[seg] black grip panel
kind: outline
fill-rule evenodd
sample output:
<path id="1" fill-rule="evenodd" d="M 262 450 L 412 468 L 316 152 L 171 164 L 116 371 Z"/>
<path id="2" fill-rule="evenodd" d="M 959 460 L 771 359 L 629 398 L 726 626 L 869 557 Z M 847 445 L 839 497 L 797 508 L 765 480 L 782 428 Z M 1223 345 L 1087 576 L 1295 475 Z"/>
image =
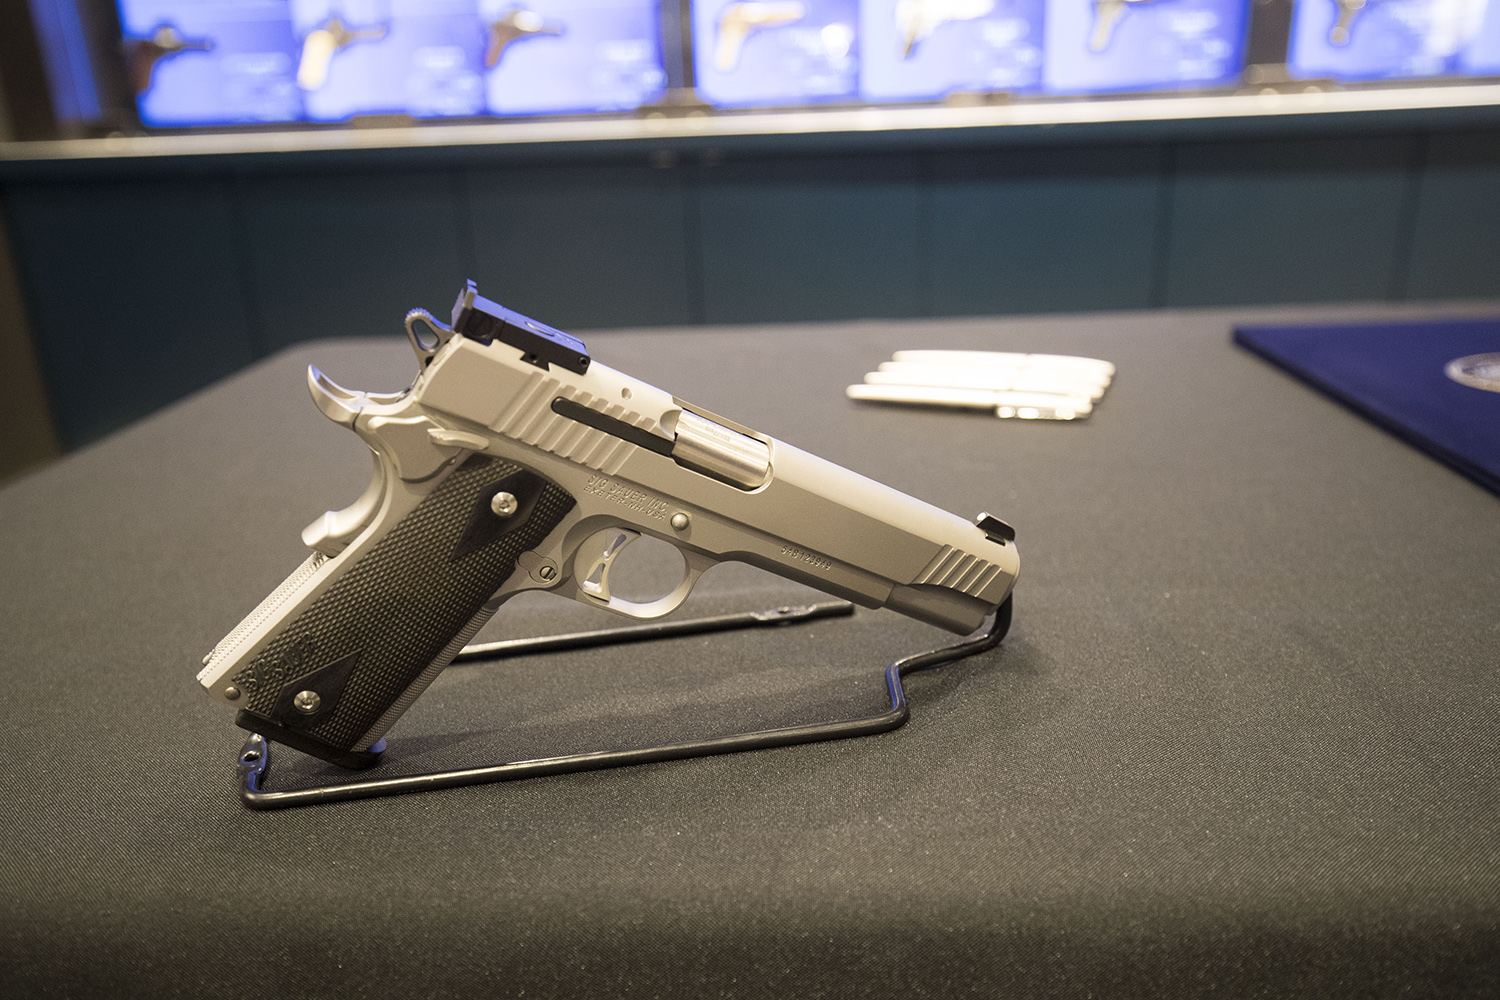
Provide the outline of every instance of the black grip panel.
<path id="1" fill-rule="evenodd" d="M 543 541 L 577 502 L 563 488 L 513 463 L 474 454 L 297 617 L 252 662 L 232 677 L 249 698 L 237 722 L 245 728 L 275 736 L 303 751 L 346 766 L 375 759 L 353 749 L 442 652 L 514 570 L 518 556 Z M 490 501 L 502 491 L 516 498 L 516 509 L 508 517 L 495 514 Z"/>

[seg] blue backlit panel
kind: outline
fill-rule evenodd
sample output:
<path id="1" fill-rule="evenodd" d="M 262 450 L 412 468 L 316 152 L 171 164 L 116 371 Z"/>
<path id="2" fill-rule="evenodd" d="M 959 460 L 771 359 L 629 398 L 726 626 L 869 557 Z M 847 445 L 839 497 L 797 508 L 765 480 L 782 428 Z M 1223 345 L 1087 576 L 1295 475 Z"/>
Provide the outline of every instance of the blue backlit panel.
<path id="1" fill-rule="evenodd" d="M 302 99 L 296 83 L 296 42 L 287 0 L 120 0 L 119 8 L 128 66 L 142 123 L 152 126 L 178 126 L 288 122 L 302 118 Z"/>
<path id="2" fill-rule="evenodd" d="M 480 61 L 485 43 L 475 0 L 291 0 L 293 24 L 299 42 L 297 80 L 309 120 L 342 121 L 361 114 L 406 114 L 418 118 L 478 115 L 484 110 Z"/>
<path id="3" fill-rule="evenodd" d="M 1031 92 L 1040 89 L 1042 79 L 1044 0 L 862 0 L 859 21 L 861 94 L 867 101 L 934 100 L 955 92 Z"/>
<path id="4" fill-rule="evenodd" d="M 1344 0 L 1298 0 L 1295 6 L 1287 66 L 1289 74 L 1298 78 L 1330 78 L 1343 81 L 1430 77 L 1467 73 L 1496 73 L 1494 16 L 1487 16 L 1486 0 Z"/>
<path id="5" fill-rule="evenodd" d="M 1058 93 L 1101 93 L 1140 90 L 1196 89 L 1235 86 L 1243 69 L 1250 0 L 1048 0 L 1044 76 L 1046 90 Z"/>
<path id="6" fill-rule="evenodd" d="M 530 0 L 523 7 L 507 0 L 480 0 L 479 6 L 488 37 L 483 57 L 487 111 L 497 115 L 551 114 L 623 111 L 661 100 L 665 92 L 666 77 L 662 59 L 659 3 L 655 0 Z"/>
<path id="7" fill-rule="evenodd" d="M 720 107 L 787 106 L 856 100 L 858 96 L 858 0 L 710 0 L 693 3 L 691 12 L 695 75 L 699 94 L 707 102 Z"/>
<path id="8" fill-rule="evenodd" d="M 629 112 L 667 97 L 662 0 L 118 0 L 129 74 L 142 122 L 153 128 L 347 121 L 363 116 L 408 116 L 419 119 Z M 938 101 L 960 94 L 1079 95 L 1227 89 L 1240 85 L 1254 0 L 690 0 L 692 76 L 700 99 L 725 109 Z M 1286 69 L 1295 79 L 1349 81 L 1500 75 L 1500 0 L 1293 0 Z M 39 12 L 51 68 L 87 59 L 76 25 L 59 14 L 73 0 L 29 0 Z M 88 80 L 53 73 L 54 102 L 64 120 L 90 120 Z"/>
<path id="9" fill-rule="evenodd" d="M 1487 5 L 1476 36 L 1462 51 L 1460 57 L 1460 69 L 1466 76 L 1500 76 L 1500 0 L 1492 0 Z"/>
<path id="10" fill-rule="evenodd" d="M 626 111 L 663 98 L 666 79 L 662 60 L 659 0 L 392 0 L 119 0 L 142 122 L 167 127 L 299 121 L 338 122 L 365 115 L 408 115 L 419 118 Z"/>

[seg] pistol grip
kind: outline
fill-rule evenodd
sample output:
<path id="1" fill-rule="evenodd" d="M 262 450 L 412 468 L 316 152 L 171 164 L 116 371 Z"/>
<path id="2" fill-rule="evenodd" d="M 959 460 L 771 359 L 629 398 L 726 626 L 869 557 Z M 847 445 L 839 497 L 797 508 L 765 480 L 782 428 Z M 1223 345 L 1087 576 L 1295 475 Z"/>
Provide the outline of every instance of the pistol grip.
<path id="1" fill-rule="evenodd" d="M 1094 0 L 1094 20 L 1088 43 L 1089 52 L 1101 53 L 1109 46 L 1119 21 L 1125 16 L 1127 0 Z"/>
<path id="2" fill-rule="evenodd" d="M 337 42 L 332 32 L 326 28 L 318 28 L 309 33 L 304 40 L 297 75 L 297 82 L 300 88 L 307 91 L 315 91 L 321 89 L 327 81 L 332 59 L 338 47 Z"/>
<path id="3" fill-rule="evenodd" d="M 576 504 L 574 498 L 554 483 L 513 463 L 475 454 L 439 483 L 430 494 L 349 566 L 232 679 L 249 698 L 236 723 L 253 731 L 278 735 L 293 747 L 345 766 L 369 763 L 360 753 L 383 735 L 469 638 L 484 606 L 515 571 L 519 555 L 539 545 Z"/>

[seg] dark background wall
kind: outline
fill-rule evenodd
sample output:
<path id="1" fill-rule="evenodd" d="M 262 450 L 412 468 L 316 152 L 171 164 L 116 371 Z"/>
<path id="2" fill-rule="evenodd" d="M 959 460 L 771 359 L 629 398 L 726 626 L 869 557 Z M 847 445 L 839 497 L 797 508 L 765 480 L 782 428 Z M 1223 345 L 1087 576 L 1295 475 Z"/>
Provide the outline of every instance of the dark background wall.
<path id="1" fill-rule="evenodd" d="M 0 200 L 47 390 L 64 445 L 81 445 L 290 343 L 317 337 L 397 332 L 406 309 L 419 304 L 443 313 L 465 277 L 475 277 L 486 294 L 565 329 L 1323 301 L 1398 301 L 1500 296 L 1500 132 L 1409 130 L 1202 140 L 799 153 L 707 150 L 496 160 L 479 150 L 452 157 L 189 159 L 88 168 L 36 166 L 0 174 Z"/>

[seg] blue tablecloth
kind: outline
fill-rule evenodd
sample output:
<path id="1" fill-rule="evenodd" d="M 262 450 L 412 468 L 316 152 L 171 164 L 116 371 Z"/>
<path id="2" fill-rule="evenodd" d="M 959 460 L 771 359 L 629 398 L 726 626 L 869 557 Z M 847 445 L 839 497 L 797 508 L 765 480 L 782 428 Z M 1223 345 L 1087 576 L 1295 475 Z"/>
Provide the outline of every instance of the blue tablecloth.
<path id="1" fill-rule="evenodd" d="M 1240 327 L 1235 330 L 1235 341 L 1343 403 L 1389 431 L 1492 490 L 1500 494 L 1500 394 L 1455 382 L 1444 373 L 1447 362 L 1470 355 L 1500 352 L 1500 319 L 1468 319 L 1383 324 Z"/>

